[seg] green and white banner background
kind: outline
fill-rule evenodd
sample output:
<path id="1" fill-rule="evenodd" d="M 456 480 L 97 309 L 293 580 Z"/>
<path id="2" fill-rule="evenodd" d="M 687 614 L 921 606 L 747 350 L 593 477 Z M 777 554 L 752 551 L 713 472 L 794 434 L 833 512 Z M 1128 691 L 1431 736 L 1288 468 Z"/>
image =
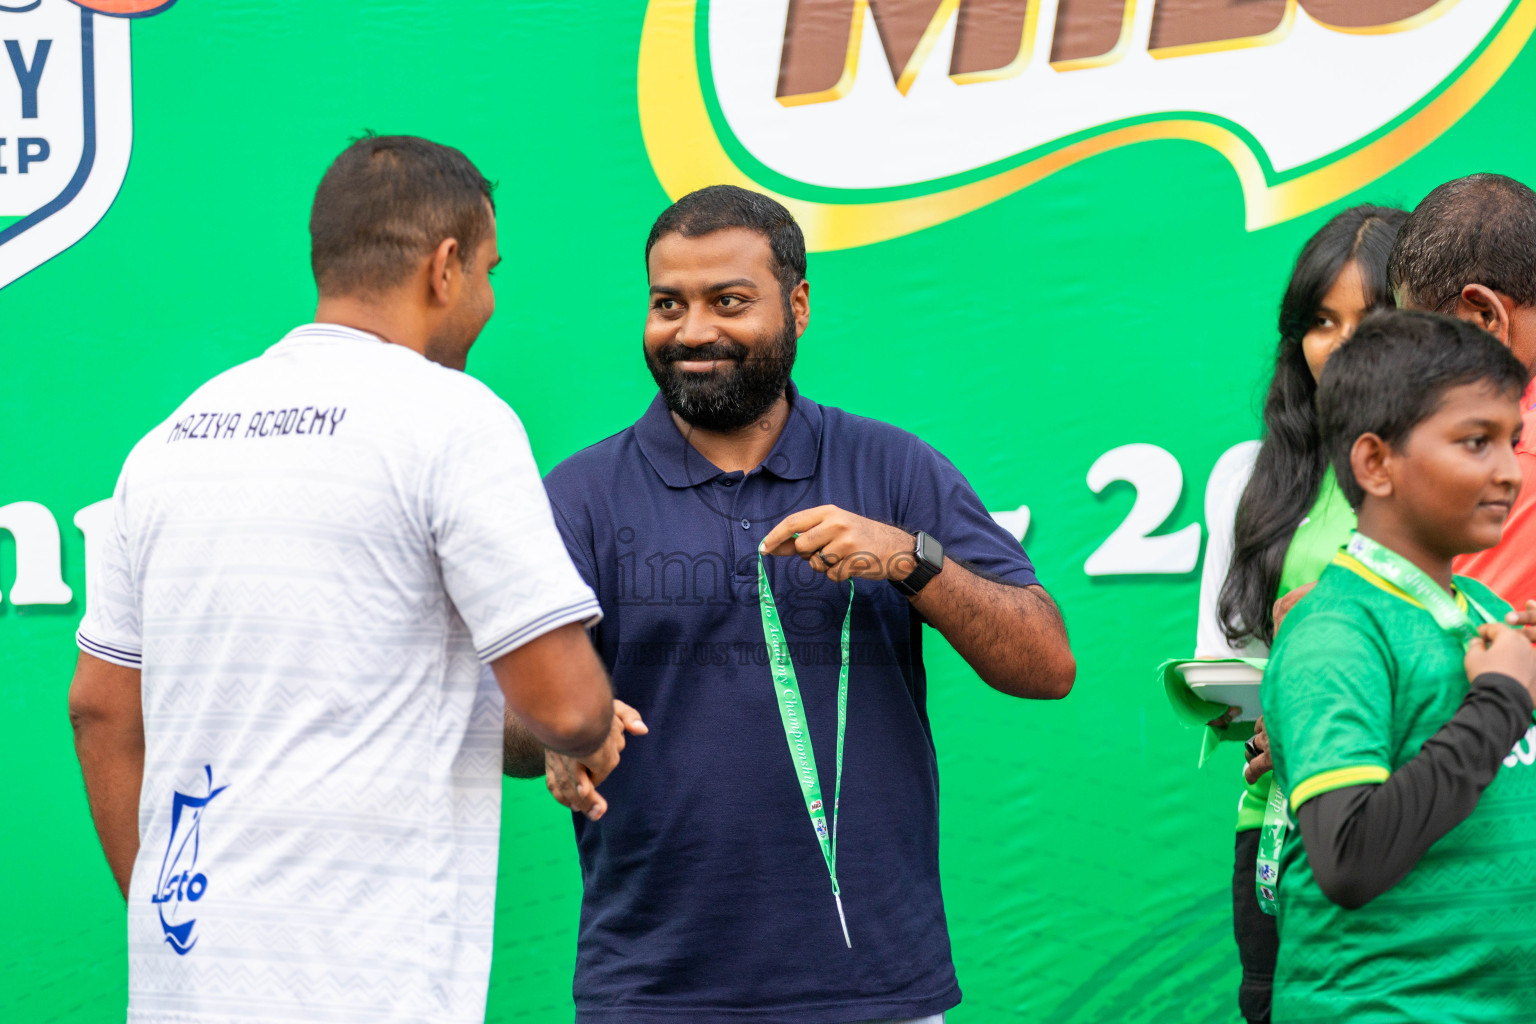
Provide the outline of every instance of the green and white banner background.
<path id="1" fill-rule="evenodd" d="M 314 310 L 305 220 L 325 164 L 361 130 L 419 134 L 460 147 L 499 185 L 498 308 L 468 366 L 520 412 L 543 468 L 634 421 L 655 390 L 641 360 L 645 232 L 669 198 L 712 181 L 737 181 L 784 197 L 808 229 L 813 306 L 795 377 L 809 397 L 912 429 L 950 457 L 1023 540 L 1066 617 L 1080 664 L 1076 691 L 1063 703 L 1027 704 L 990 692 L 942 642 L 930 646 L 931 711 L 943 779 L 942 862 L 952 940 L 965 999 L 952 1022 L 1235 1021 L 1236 958 L 1230 937 L 1230 865 L 1240 752 L 1229 748 L 1197 770 L 1199 735 L 1173 720 L 1152 667 L 1192 649 L 1207 477 L 1222 452 L 1253 437 L 1288 266 L 1304 240 L 1333 212 L 1356 201 L 1411 205 L 1442 180 L 1485 169 L 1536 181 L 1531 0 L 1262 0 L 1240 4 L 1185 0 L 665 0 L 597 5 L 502 3 L 0 0 L 0 768 L 7 792 L 1 848 L 0 1019 L 19 1022 L 120 1020 L 125 1000 L 124 912 L 92 830 L 67 723 L 66 694 L 86 592 L 90 506 L 108 496 L 128 448 L 205 378 L 256 355 Z M 568 1021 L 579 881 L 568 815 L 535 783 L 507 783 L 490 1020 Z"/>

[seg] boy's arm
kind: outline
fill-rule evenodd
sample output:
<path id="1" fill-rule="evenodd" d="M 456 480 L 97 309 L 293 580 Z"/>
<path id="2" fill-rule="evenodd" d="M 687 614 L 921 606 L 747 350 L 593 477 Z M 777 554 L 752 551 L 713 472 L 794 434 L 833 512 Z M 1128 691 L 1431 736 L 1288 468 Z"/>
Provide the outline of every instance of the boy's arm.
<path id="1" fill-rule="evenodd" d="M 1488 671 L 1477 675 L 1466 698 L 1453 718 L 1425 742 L 1419 754 L 1379 784 L 1359 785 L 1325 792 L 1303 803 L 1297 816 L 1312 874 L 1326 897 L 1346 909 L 1357 909 L 1396 885 L 1416 865 L 1432 845 L 1469 816 L 1506 755 L 1530 725 L 1533 703 L 1526 685 L 1508 675 Z"/>

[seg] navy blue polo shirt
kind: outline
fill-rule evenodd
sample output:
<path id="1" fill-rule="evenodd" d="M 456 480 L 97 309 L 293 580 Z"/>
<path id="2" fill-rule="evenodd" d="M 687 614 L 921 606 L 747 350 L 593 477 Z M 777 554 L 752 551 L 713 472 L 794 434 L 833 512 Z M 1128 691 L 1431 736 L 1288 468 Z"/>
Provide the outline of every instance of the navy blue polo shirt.
<path id="1" fill-rule="evenodd" d="M 791 385 L 789 419 L 767 459 L 752 473 L 722 472 L 686 443 L 659 395 L 637 424 L 568 458 L 550 473 L 545 483 L 571 557 L 603 606 L 595 640 L 619 698 L 639 709 L 651 733 L 630 739 L 618 768 L 601 788 L 610 810 L 598 823 L 574 816 L 584 889 L 574 986 L 578 1024 L 659 1024 L 726 1020 L 739 1024 L 818 1024 L 917 1017 L 946 1010 L 960 1002 L 941 895 L 938 853 L 938 782 L 921 651 L 923 620 L 886 581 L 860 581 L 854 593 L 844 769 L 838 834 L 838 873 L 853 949 L 845 946 L 823 856 L 795 776 L 768 667 L 757 594 L 757 544 L 792 512 L 826 504 L 936 537 L 953 560 L 1016 586 L 1037 582 L 1031 563 L 1016 540 L 996 524 L 960 472 L 938 452 L 905 430 L 809 401 Z M 796 668 L 825 798 L 830 802 L 835 770 L 840 631 L 851 588 L 828 580 L 799 558 L 769 557 L 767 567 Z"/>

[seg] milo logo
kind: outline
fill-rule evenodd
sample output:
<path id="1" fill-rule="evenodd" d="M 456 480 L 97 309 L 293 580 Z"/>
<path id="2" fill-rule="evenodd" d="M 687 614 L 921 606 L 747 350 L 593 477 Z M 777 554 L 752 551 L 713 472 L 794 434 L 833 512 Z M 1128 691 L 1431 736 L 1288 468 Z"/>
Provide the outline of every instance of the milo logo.
<path id="1" fill-rule="evenodd" d="M 943 222 L 1028 187 L 1054 172 L 1117 147 L 1175 138 L 1209 146 L 1229 161 L 1245 196 L 1249 229 L 1276 223 L 1340 199 L 1391 170 L 1455 123 L 1502 76 L 1536 25 L 1536 0 L 780 0 L 651 0 L 642 40 L 639 82 L 641 124 L 655 172 L 673 197 L 709 183 L 729 182 L 775 194 L 797 214 L 813 250 L 863 245 Z"/>
<path id="2" fill-rule="evenodd" d="M 898 92 L 905 95 L 932 60 L 941 36 L 948 36 L 950 56 L 946 73 L 958 86 L 1001 81 L 1023 75 L 1039 49 L 1057 73 L 1106 67 L 1126 59 L 1133 46 L 1155 58 L 1176 58 L 1277 44 L 1292 34 L 1299 12 L 1324 29 L 1354 34 L 1379 34 L 1416 29 L 1454 5 L 1456 0 L 1257 0 L 1213 4 L 1206 0 L 1168 0 L 1148 5 L 1150 16 L 1145 37 L 1137 33 L 1136 0 L 1058 0 L 1047 24 L 1042 24 L 1043 0 L 885 0 L 789 0 L 776 97 L 784 105 L 834 101 L 849 94 L 858 75 L 866 19 L 870 20 Z"/>

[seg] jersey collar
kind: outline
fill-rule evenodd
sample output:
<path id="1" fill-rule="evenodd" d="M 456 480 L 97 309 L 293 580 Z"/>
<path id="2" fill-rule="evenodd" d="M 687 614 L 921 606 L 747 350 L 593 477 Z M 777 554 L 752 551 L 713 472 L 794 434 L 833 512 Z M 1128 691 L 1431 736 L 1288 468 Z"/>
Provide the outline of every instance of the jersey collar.
<path id="1" fill-rule="evenodd" d="M 723 472 L 695 450 L 678 429 L 662 397 L 659 393 L 633 428 L 640 449 L 663 482 L 671 488 L 686 488 L 717 479 Z M 785 389 L 791 410 L 780 436 L 759 469 L 785 480 L 806 479 L 814 473 L 818 462 L 823 420 L 821 407 L 800 394 L 792 380 Z"/>
<path id="2" fill-rule="evenodd" d="M 281 345 L 291 342 L 314 340 L 333 341 L 362 341 L 378 344 L 385 343 L 383 339 L 372 333 L 339 324 L 318 322 L 301 325 L 288 332 L 276 345 Z"/>
<path id="3" fill-rule="evenodd" d="M 1425 607 L 1421 602 L 1373 571 L 1346 552 L 1340 551 L 1333 560 L 1333 564 L 1355 574 L 1379 589 L 1422 609 Z M 1467 600 L 1461 589 L 1458 587 L 1453 589 L 1456 602 L 1462 612 L 1466 613 L 1470 610 Z"/>

